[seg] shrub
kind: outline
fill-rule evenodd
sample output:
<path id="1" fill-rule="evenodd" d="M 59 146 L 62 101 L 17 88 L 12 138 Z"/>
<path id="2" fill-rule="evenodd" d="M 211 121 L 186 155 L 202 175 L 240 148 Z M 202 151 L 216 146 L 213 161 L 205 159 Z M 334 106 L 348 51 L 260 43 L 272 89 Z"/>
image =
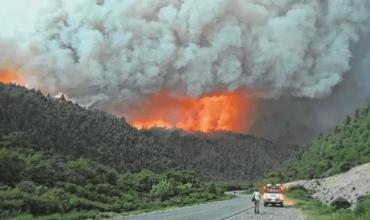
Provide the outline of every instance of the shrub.
<path id="1" fill-rule="evenodd" d="M 131 175 L 132 180 L 131 184 L 133 185 L 134 190 L 140 192 L 145 193 L 149 193 L 152 189 L 153 185 L 157 184 L 162 178 L 163 177 L 153 172 L 145 169 L 140 172 L 134 175 Z"/>
<path id="2" fill-rule="evenodd" d="M 166 179 L 162 179 L 159 183 L 153 186 L 151 191 L 150 194 L 155 198 L 157 198 L 163 201 L 170 198 L 170 197 L 174 195 L 174 189 L 173 184 Z"/>
<path id="3" fill-rule="evenodd" d="M 24 192 L 23 192 L 17 188 L 13 189 L 5 190 L 0 190 L 0 216 L 6 214 L 10 215 L 15 214 L 21 212 L 27 212 L 25 202 L 24 200 L 30 195 Z"/>
<path id="4" fill-rule="evenodd" d="M 193 190 L 192 185 L 191 183 L 185 183 L 187 184 L 182 184 L 178 186 L 176 186 L 176 194 L 179 195 L 183 196 L 185 195 L 189 195 L 192 191 Z"/>
<path id="5" fill-rule="evenodd" d="M 94 219 L 98 218 L 98 213 L 95 211 L 90 211 L 78 212 L 74 211 L 64 214 L 55 214 L 43 216 L 35 216 L 30 214 L 24 215 L 20 215 L 16 217 L 11 218 L 8 220 L 62 220 L 60 219 L 67 220 L 73 220 L 90 219 Z"/>
<path id="6" fill-rule="evenodd" d="M 337 209 L 346 209 L 350 207 L 351 205 L 351 203 L 347 200 L 341 197 L 336 198 L 333 202 L 332 200 L 331 205 Z"/>
<path id="7" fill-rule="evenodd" d="M 75 160 L 54 156 L 50 159 L 43 154 L 32 152 L 23 153 L 3 148 L 0 156 L 7 159 L 0 162 L 8 161 L 9 158 L 16 158 L 17 163 L 21 164 L 18 178 L 8 179 L 12 184 L 2 186 L 0 190 L 0 219 L 6 219 L 10 217 L 22 214 L 18 219 L 43 219 L 37 216 L 49 215 L 45 219 L 65 219 L 65 215 L 51 215 L 55 213 L 67 213 L 73 210 L 79 211 L 94 210 L 105 212 L 117 212 L 139 210 L 150 210 L 175 205 L 181 205 L 212 200 L 223 197 L 222 188 L 213 184 L 205 184 L 199 181 L 192 172 L 183 172 L 179 171 L 162 174 L 158 174 L 148 170 L 144 170 L 138 173 L 121 175 L 114 170 L 100 164 L 84 159 Z M 48 181 L 48 173 L 52 173 L 52 180 Z M 29 178 L 37 180 L 30 182 Z M 40 174 L 45 170 L 46 175 Z"/>
<path id="8" fill-rule="evenodd" d="M 355 212 L 356 214 L 361 215 L 361 214 L 370 216 L 370 196 L 366 196 L 366 197 L 359 198 L 359 202 L 357 208 L 356 206 Z"/>
<path id="9" fill-rule="evenodd" d="M 79 185 L 84 185 L 88 183 L 92 183 L 94 184 L 98 183 L 98 178 L 95 170 L 94 169 L 93 164 L 91 161 L 83 159 L 79 159 L 81 160 L 72 161 L 68 162 L 67 167 L 68 165 L 68 181 Z"/>
<path id="10" fill-rule="evenodd" d="M 22 175 L 26 167 L 26 162 L 22 156 L 16 152 L 3 148 L 1 149 L 0 150 L 0 166 L 1 182 L 12 185 L 14 185 L 19 181 L 22 179 Z"/>
<path id="11" fill-rule="evenodd" d="M 35 190 L 35 184 L 31 181 L 21 181 L 17 186 L 18 188 L 24 192 L 31 193 Z"/>

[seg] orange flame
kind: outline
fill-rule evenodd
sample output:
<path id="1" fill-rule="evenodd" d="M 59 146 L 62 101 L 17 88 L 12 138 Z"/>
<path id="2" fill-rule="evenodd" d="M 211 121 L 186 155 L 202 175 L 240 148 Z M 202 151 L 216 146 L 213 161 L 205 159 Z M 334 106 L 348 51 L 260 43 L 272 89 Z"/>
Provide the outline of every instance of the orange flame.
<path id="1" fill-rule="evenodd" d="M 0 82 L 5 83 L 13 83 L 21 85 L 24 85 L 25 83 L 24 79 L 20 74 L 20 73 L 15 70 L 11 68 L 7 68 L 3 69 L 0 68 Z"/>
<path id="2" fill-rule="evenodd" d="M 175 128 L 180 128 L 189 131 L 197 131 L 208 132 L 222 130 L 237 132 L 246 132 L 251 124 L 251 116 L 255 101 L 247 92 L 232 92 L 216 93 L 208 95 L 195 99 L 191 97 L 179 98 L 174 96 L 167 92 L 162 92 L 152 96 L 148 100 L 129 110 L 129 119 L 134 127 L 141 129 L 154 127 Z"/>

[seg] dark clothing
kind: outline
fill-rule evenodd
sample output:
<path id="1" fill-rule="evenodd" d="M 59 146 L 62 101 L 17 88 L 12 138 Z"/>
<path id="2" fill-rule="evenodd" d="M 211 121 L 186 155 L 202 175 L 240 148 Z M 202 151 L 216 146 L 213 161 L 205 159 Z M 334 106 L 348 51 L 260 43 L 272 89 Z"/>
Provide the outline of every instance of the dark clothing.
<path id="1" fill-rule="evenodd" d="M 254 207 L 255 205 L 254 211 L 255 213 L 259 213 L 259 200 L 255 200 L 254 203 Z"/>
<path id="2" fill-rule="evenodd" d="M 260 198 L 260 194 L 257 190 L 256 192 L 254 192 L 252 196 L 252 200 L 254 203 L 254 211 L 255 213 L 259 213 L 259 206 Z"/>

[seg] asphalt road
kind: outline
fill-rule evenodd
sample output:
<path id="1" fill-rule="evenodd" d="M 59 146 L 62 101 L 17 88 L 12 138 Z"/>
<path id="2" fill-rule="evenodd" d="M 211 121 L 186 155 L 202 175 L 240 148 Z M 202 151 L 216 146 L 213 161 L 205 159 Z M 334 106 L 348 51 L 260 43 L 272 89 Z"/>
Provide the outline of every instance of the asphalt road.
<path id="1" fill-rule="evenodd" d="M 240 194 L 237 198 L 225 201 L 221 201 L 207 204 L 197 205 L 187 207 L 155 212 L 151 213 L 125 217 L 115 218 L 115 220 L 209 220 L 221 220 L 227 218 L 227 220 L 302 220 L 304 219 L 300 211 L 292 207 L 263 207 L 263 204 L 260 205 L 260 214 L 255 214 L 253 209 L 248 210 L 234 216 L 231 216 L 241 211 L 253 206 L 252 202 L 250 201 L 251 195 L 244 195 Z M 233 217 L 226 218 L 230 216 Z"/>

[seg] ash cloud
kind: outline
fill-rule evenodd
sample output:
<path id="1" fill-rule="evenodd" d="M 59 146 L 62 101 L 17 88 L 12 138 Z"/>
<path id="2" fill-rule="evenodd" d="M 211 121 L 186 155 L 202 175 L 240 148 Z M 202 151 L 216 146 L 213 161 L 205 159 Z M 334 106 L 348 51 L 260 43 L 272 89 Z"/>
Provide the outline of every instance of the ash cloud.
<path id="1" fill-rule="evenodd" d="M 370 34 L 363 36 L 361 41 L 356 44 L 356 46 L 352 47 L 354 59 L 351 60 L 351 69 L 344 77 L 342 82 L 334 88 L 331 95 L 322 99 L 314 99 L 291 97 L 285 97 L 278 99 L 263 100 L 260 104 L 260 110 L 253 128 L 249 131 L 256 135 L 264 136 L 279 142 L 303 144 L 308 142 L 320 133 L 332 130 L 336 126 L 345 119 L 346 115 L 353 114 L 355 110 L 364 106 L 369 103 L 370 99 L 370 42 L 369 44 Z"/>
<path id="2" fill-rule="evenodd" d="M 257 91 L 259 96 L 275 98 L 286 96 L 320 98 L 328 96 L 334 87 L 342 81 L 344 75 L 350 70 L 351 44 L 359 40 L 360 34 L 368 30 L 370 18 L 370 2 L 366 0 L 305 1 L 301 0 L 270 1 L 240 0 L 159 0 L 155 1 L 135 0 L 109 0 L 103 1 L 79 0 L 70 7 L 64 6 L 63 1 L 51 6 L 43 14 L 35 33 L 35 39 L 31 42 L 37 46 L 37 58 L 40 63 L 38 76 L 47 79 L 50 91 L 68 90 L 78 88 L 75 95 L 88 96 L 103 92 L 112 102 L 120 101 L 120 97 L 151 94 L 166 88 L 179 93 L 196 96 L 222 88 L 232 90 L 242 86 Z"/>
<path id="3" fill-rule="evenodd" d="M 24 62 L 22 67 L 26 73 L 35 73 L 26 76 L 31 87 L 42 88 L 51 93 L 63 92 L 74 98 L 83 104 L 120 113 L 132 103 L 162 90 L 170 90 L 179 95 L 190 95 L 196 97 L 217 90 L 234 90 L 246 87 L 270 106 L 262 118 L 277 111 L 283 111 L 289 116 L 289 107 L 277 108 L 283 103 L 289 103 L 296 106 L 308 105 L 313 106 L 322 106 L 323 100 L 335 99 L 333 94 L 346 82 L 356 78 L 357 69 L 353 67 L 354 46 L 370 31 L 370 0 L 364 0 L 155 0 L 78 0 L 72 1 L 55 1 L 42 13 L 32 38 L 28 43 L 29 58 Z M 319 107 L 309 107 L 317 114 Z M 278 116 L 279 121 L 283 121 L 287 118 Z M 312 123 L 302 123 L 308 128 Z M 350 108 L 344 108 L 348 112 Z"/>

